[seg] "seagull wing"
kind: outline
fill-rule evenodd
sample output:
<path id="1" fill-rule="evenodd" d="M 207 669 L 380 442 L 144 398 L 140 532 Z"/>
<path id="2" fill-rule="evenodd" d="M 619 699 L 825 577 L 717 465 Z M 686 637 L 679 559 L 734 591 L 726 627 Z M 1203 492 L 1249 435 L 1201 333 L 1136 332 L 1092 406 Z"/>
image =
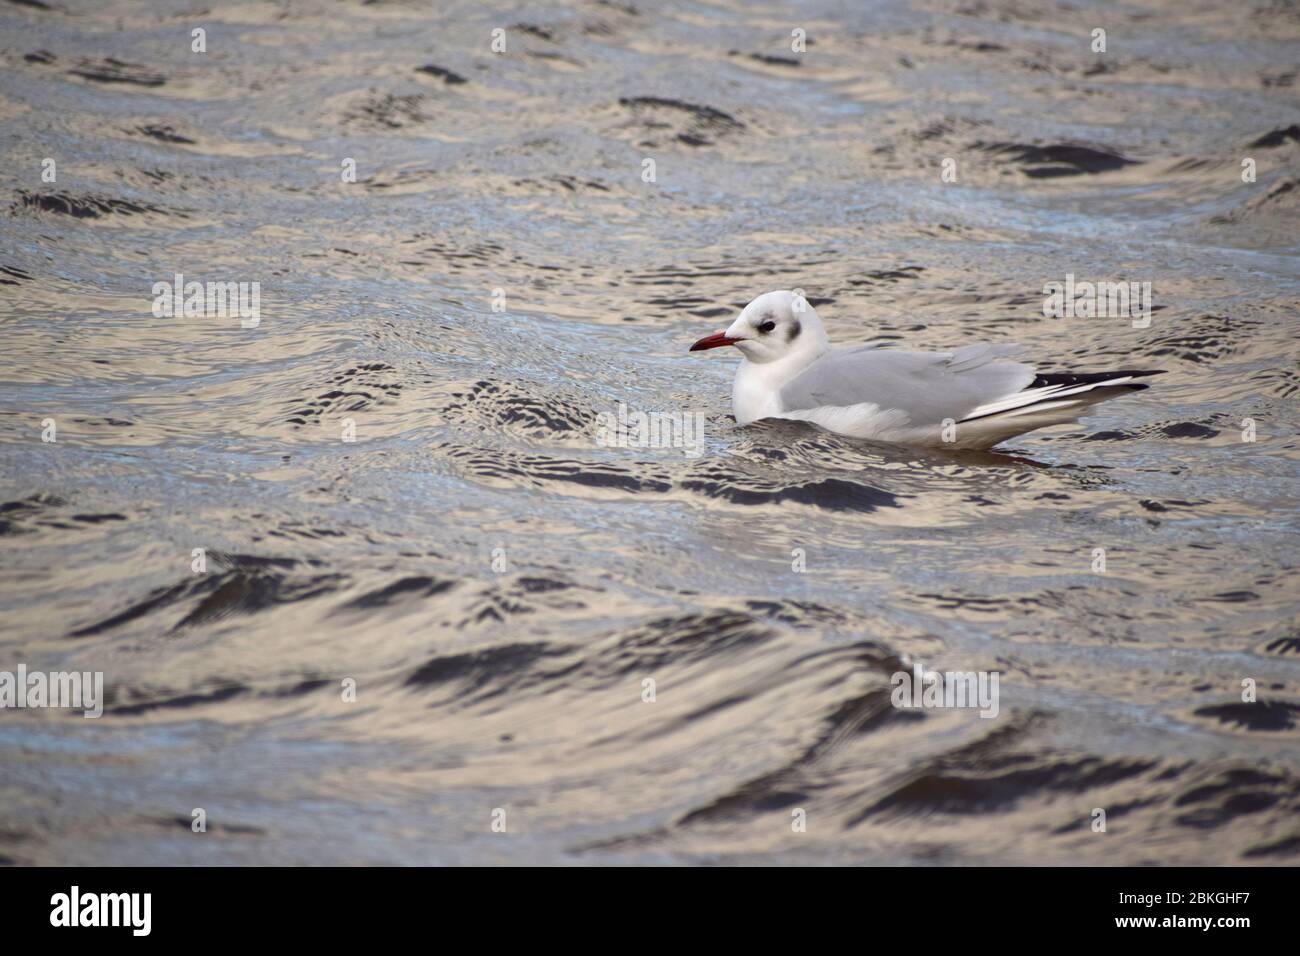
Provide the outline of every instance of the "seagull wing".
<path id="1" fill-rule="evenodd" d="M 795 413 L 820 408 L 842 408 L 869 405 L 913 426 L 937 425 L 947 418 L 959 422 L 977 409 L 1011 398 L 1035 381 L 1035 369 L 1029 365 L 998 360 L 1018 349 L 1017 345 L 976 344 L 948 353 L 907 352 L 870 346 L 831 350 L 813 362 L 779 391 L 783 413 Z"/>

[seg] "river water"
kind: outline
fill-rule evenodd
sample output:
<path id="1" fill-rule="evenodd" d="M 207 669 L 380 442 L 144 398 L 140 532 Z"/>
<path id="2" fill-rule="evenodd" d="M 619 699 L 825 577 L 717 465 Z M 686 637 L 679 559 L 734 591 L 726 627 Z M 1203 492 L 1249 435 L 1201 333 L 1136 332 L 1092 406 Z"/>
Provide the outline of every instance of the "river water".
<path id="1" fill-rule="evenodd" d="M 0 712 L 0 861 L 21 864 L 881 863 L 1294 864 L 1300 856 L 1299 369 L 1297 365 L 1300 15 L 1294 3 L 1143 2 L 1121 6 L 1039 0 L 590 3 L 249 2 L 212 4 L 10 0 L 0 4 L 0 154 L 8 171 L 0 236 L 0 669 L 103 672 L 104 716 L 31 708 Z M 729 413 L 735 354 L 686 352 L 758 293 L 803 288 L 838 344 L 878 339 L 929 350 L 1013 340 L 1041 370 L 1166 369 L 1150 390 L 1098 405 L 1081 422 L 1014 439 L 992 454 L 947 454 L 860 443 L 791 422 L 738 428 Z M 891 675 L 916 666 L 999 675 L 999 713 L 892 707 Z M 1150 283 L 1150 317 L 1044 317 L 1044 285 L 1067 280 Z M 633 413 L 687 414 L 703 425 L 700 447 L 618 447 L 596 441 L 595 422 L 621 405 Z M 257 320 L 155 311 L 155 286 L 190 281 L 258 283 Z"/>

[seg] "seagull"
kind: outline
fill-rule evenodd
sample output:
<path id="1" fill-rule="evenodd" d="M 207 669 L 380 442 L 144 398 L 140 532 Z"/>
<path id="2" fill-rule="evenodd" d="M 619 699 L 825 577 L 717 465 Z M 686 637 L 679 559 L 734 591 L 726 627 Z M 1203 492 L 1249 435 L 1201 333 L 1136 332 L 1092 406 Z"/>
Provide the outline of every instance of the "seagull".
<path id="1" fill-rule="evenodd" d="M 837 434 L 889 443 L 984 451 L 1009 438 L 1046 426 L 1074 421 L 1085 407 L 1148 386 L 1132 380 L 1162 374 L 1163 370 L 1123 370 L 1105 373 L 1038 373 L 1032 365 L 1000 360 L 1020 347 L 1010 344 L 972 344 L 950 352 L 915 352 L 886 348 L 877 343 L 837 348 L 831 346 L 820 318 L 804 297 L 788 290 L 765 292 L 747 305 L 729 328 L 695 341 L 690 352 L 735 345 L 743 357 L 734 381 L 732 401 L 735 418 L 741 426 L 766 418 L 808 421 Z"/>

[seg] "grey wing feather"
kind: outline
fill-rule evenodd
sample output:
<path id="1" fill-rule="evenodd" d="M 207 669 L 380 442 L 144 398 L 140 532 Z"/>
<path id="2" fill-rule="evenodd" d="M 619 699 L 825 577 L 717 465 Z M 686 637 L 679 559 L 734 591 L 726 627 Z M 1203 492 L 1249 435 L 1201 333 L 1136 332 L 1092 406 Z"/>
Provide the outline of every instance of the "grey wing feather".
<path id="1" fill-rule="evenodd" d="M 986 365 L 998 358 L 1015 353 L 1021 348 L 1016 343 L 997 344 L 977 344 L 964 347 L 954 351 L 944 364 L 949 372 L 962 372 L 972 370 Z"/>
<path id="2" fill-rule="evenodd" d="M 895 409 L 905 413 L 912 425 L 938 424 L 948 417 L 958 421 L 978 406 L 1012 395 L 1033 382 L 1035 369 L 1027 364 L 996 361 L 1019 348 L 1013 344 L 993 345 L 981 344 L 963 347 L 951 353 L 904 352 L 868 346 L 830 351 L 818 359 L 780 391 L 783 411 L 790 412 L 826 406 L 842 407 L 869 403 L 881 409 Z"/>

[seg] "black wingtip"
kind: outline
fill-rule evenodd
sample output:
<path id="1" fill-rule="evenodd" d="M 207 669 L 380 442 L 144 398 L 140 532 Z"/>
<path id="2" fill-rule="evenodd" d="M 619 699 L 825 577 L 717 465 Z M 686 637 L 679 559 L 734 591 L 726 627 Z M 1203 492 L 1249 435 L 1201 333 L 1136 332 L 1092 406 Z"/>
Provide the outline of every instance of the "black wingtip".
<path id="1" fill-rule="evenodd" d="M 1099 373 L 1039 373 L 1027 388 L 1031 389 L 1049 386 L 1064 386 L 1098 384 L 1121 377 L 1138 378 L 1165 374 L 1166 370 L 1147 370 L 1122 369 Z"/>

